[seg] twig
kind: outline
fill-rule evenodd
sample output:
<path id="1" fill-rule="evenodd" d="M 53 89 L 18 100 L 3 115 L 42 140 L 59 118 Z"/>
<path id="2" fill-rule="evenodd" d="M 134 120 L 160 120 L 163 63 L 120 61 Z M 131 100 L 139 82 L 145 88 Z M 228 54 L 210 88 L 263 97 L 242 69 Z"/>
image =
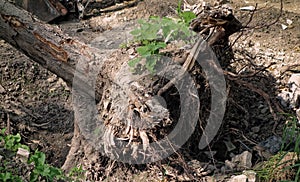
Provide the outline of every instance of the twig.
<path id="1" fill-rule="evenodd" d="M 230 98 L 226 99 L 229 101 L 227 102 L 230 102 L 234 104 L 237 108 L 241 110 L 245 113 L 245 117 L 247 121 L 250 119 L 250 115 L 248 111 L 242 106 L 236 102 L 235 103 L 234 99 Z M 248 126 L 250 124 L 248 123 L 243 122 L 247 125 L 245 126 Z"/>
<path id="2" fill-rule="evenodd" d="M 142 0 L 131 0 L 133 1 L 124 2 L 120 5 L 115 5 L 111 7 L 106 8 L 101 10 L 100 13 L 106 13 L 116 11 L 121 10 L 127 7 L 131 7 L 135 5 L 140 1 Z"/>
<path id="3" fill-rule="evenodd" d="M 255 12 L 257 12 L 257 9 L 258 5 L 256 2 L 254 10 L 252 12 L 248 21 L 245 26 L 242 26 L 241 31 L 241 32 L 233 42 L 234 43 L 231 43 L 229 47 L 233 47 L 238 40 L 244 35 L 244 31 L 242 30 L 247 29 L 262 29 L 260 28 L 268 27 L 275 24 L 276 23 L 277 23 L 282 15 L 283 9 L 283 1 L 281 0 L 280 3 L 280 13 L 278 17 L 277 17 L 275 21 L 269 24 L 264 25 L 260 26 L 256 25 L 258 26 L 254 26 L 252 27 L 248 25 L 252 22 Z"/>
<path id="4" fill-rule="evenodd" d="M 232 48 L 235 44 L 244 34 L 244 33 L 242 30 L 238 36 L 237 36 L 233 42 L 233 44 L 232 42 L 229 46 L 229 48 Z"/>
<path id="5" fill-rule="evenodd" d="M 257 145 L 259 143 L 255 141 L 246 137 L 243 132 L 243 131 L 240 130 L 235 128 L 231 128 L 229 129 L 237 133 L 238 135 L 239 133 L 242 137 L 243 138 L 250 143 L 254 145 Z"/>
<path id="6" fill-rule="evenodd" d="M 300 66 L 300 64 L 298 63 L 290 65 L 288 65 L 283 67 L 282 70 L 282 74 L 286 72 L 286 71 L 290 71 L 291 69 L 292 68 Z"/>
<path id="7" fill-rule="evenodd" d="M 258 6 L 258 5 L 256 2 L 254 10 L 252 12 L 248 21 L 244 27 L 243 25 L 243 28 L 247 28 L 250 23 L 252 22 L 253 18 Z"/>
<path id="8" fill-rule="evenodd" d="M 196 58 L 197 58 L 200 51 L 201 45 L 200 47 L 201 43 L 205 40 L 199 39 L 198 40 L 193 47 L 188 56 L 183 65 L 183 72 L 182 72 L 177 76 L 171 80 L 163 87 L 158 91 L 157 95 L 161 96 L 164 92 L 165 92 L 175 83 L 182 78 L 185 72 L 190 70 L 192 66 L 195 59 Z"/>
<path id="9" fill-rule="evenodd" d="M 111 162 L 109 166 L 107 168 L 106 166 L 105 173 L 106 175 L 104 176 L 108 176 L 112 174 L 113 173 L 113 169 L 115 166 L 115 162 L 116 162 L 114 159 L 113 161 L 109 161 Z"/>
<path id="10" fill-rule="evenodd" d="M 167 141 L 171 147 L 173 151 L 178 157 L 180 161 L 179 162 L 181 163 L 184 170 L 188 176 L 191 180 L 195 180 L 195 177 L 189 172 L 190 170 L 189 166 L 187 165 L 185 161 L 179 153 L 177 152 L 168 138 L 169 137 L 166 137 Z"/>
<path id="11" fill-rule="evenodd" d="M 209 145 L 209 141 L 207 141 L 208 137 L 206 134 L 205 130 L 201 124 L 202 123 L 203 123 L 199 118 L 198 120 L 200 124 L 199 125 L 200 128 L 202 132 L 203 130 L 203 135 L 206 139 L 206 143 L 211 156 L 212 162 L 214 166 L 215 168 L 216 166 L 216 161 L 212 152 L 212 149 L 210 143 Z"/>
<path id="12" fill-rule="evenodd" d="M 224 70 L 224 73 L 233 77 L 238 78 L 246 78 L 253 77 L 259 73 L 264 71 L 276 63 L 270 63 L 269 65 L 257 71 L 256 71 L 253 73 L 245 75 L 240 75 Z"/>
<path id="13" fill-rule="evenodd" d="M 7 113 L 7 127 L 6 134 L 10 134 L 11 132 L 10 119 L 9 113 Z"/>
<path id="14" fill-rule="evenodd" d="M 226 34 L 222 31 L 217 32 L 214 36 L 212 36 L 217 26 L 215 25 L 210 25 L 197 34 L 200 35 L 200 36 L 209 29 L 210 29 L 210 32 L 206 39 L 204 40 L 201 38 L 200 37 L 194 45 L 183 64 L 183 72 L 171 80 L 163 87 L 158 91 L 157 95 L 161 95 L 169 89 L 175 83 L 182 78 L 185 72 L 189 71 L 194 67 L 195 61 L 197 58 L 202 48 L 201 44 L 205 42 L 206 41 L 208 45 L 208 46 L 212 46 L 215 42 L 225 35 Z"/>
<path id="15" fill-rule="evenodd" d="M 251 90 L 257 93 L 263 97 L 267 103 L 269 107 L 269 110 L 272 115 L 274 119 L 275 124 L 274 125 L 272 130 L 274 134 L 275 132 L 275 130 L 278 124 L 279 119 L 275 112 L 274 111 L 272 107 L 272 104 L 270 96 L 264 91 L 262 89 L 258 88 L 252 84 L 248 82 L 238 79 L 234 79 L 227 73 L 229 72 L 224 72 L 224 74 L 228 76 L 228 79 L 234 81 L 239 84 L 245 86 Z M 276 108 L 279 112 L 283 113 L 283 111 L 278 104 L 274 103 L 276 104 L 274 104 Z"/>
<path id="16" fill-rule="evenodd" d="M 43 118 L 42 117 L 41 115 L 37 113 L 33 113 L 32 111 L 21 104 L 19 104 L 23 102 L 21 102 L 17 103 L 13 101 L 10 101 L 11 105 L 16 108 L 19 108 L 29 115 L 35 119 Z"/>
<path id="17" fill-rule="evenodd" d="M 271 23 L 260 26 L 256 25 L 258 26 L 248 27 L 250 26 L 244 26 L 243 28 L 258 29 L 264 28 L 265 27 L 269 27 L 277 23 L 282 15 L 283 11 L 283 0 L 280 0 L 280 13 L 278 17 L 277 15 L 277 18 L 272 22 Z M 251 19 L 253 18 L 249 19 L 252 21 Z"/>

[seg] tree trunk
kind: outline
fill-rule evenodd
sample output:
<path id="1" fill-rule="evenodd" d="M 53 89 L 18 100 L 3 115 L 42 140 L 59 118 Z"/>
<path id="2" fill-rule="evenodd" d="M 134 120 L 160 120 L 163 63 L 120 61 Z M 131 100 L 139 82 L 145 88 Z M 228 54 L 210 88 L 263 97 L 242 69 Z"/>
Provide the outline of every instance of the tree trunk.
<path id="1" fill-rule="evenodd" d="M 34 61 L 38 63 L 45 68 L 62 78 L 68 85 L 81 90 L 80 93 L 88 97 L 94 98 L 98 101 L 100 101 L 102 89 L 100 88 L 95 92 L 92 83 L 87 79 L 95 74 L 95 67 L 98 71 L 102 68 L 105 58 L 110 52 L 106 50 L 102 51 L 91 47 L 63 33 L 57 26 L 46 24 L 42 22 L 28 12 L 4 0 L 0 0 L 0 37 L 18 49 Z M 76 164 L 74 160 L 81 154 L 79 151 L 90 155 L 92 150 L 87 145 L 78 127 L 78 120 L 76 117 L 76 112 L 75 110 L 74 129 L 74 135 L 71 148 L 65 164 L 64 169 L 68 170 Z M 100 76 L 107 79 L 110 76 Z"/>
<path id="2" fill-rule="evenodd" d="M 43 23 L 28 12 L 4 0 L 0 0 L 0 37 L 18 49 L 34 61 L 38 63 L 48 70 L 62 78 L 68 85 L 72 86 L 75 73 L 76 73 L 77 79 L 83 80 L 77 82 L 79 88 L 85 88 L 86 93 L 92 95 L 90 87 L 84 80 L 86 75 L 90 73 L 89 68 L 86 68 L 84 73 L 76 71 L 76 66 L 78 62 L 83 61 L 89 65 L 102 66 L 101 64 L 106 54 L 79 41 L 72 37 L 66 35 L 56 26 Z M 99 100 L 100 96 L 98 92 L 95 97 Z"/>

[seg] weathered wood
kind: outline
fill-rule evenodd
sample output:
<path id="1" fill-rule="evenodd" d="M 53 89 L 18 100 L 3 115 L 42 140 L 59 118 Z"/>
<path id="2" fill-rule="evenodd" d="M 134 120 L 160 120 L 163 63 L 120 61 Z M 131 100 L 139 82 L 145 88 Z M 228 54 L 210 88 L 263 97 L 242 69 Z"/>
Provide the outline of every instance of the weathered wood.
<path id="1" fill-rule="evenodd" d="M 19 8 L 5 0 L 0 0 L 0 37 L 21 51 L 34 61 L 38 63 L 48 70 L 59 76 L 70 86 L 73 84 L 74 75 L 76 72 L 76 79 L 81 81 L 76 81 L 77 87 L 85 90 L 85 92 L 92 96 L 94 91 L 86 81 L 87 77 L 95 67 L 101 67 L 105 53 L 97 49 L 91 47 L 65 34 L 56 26 L 43 23 L 27 11 Z M 83 71 L 76 70 L 76 66 L 80 61 L 85 63 L 81 69 Z M 100 94 L 96 93 L 96 98 L 100 99 Z"/>
<path id="2" fill-rule="evenodd" d="M 39 17 L 39 19 L 44 21 L 47 22 L 51 21 L 57 17 L 66 15 L 68 11 L 58 0 L 16 0 L 16 5 L 32 13 L 38 17 Z"/>
<path id="3" fill-rule="evenodd" d="M 101 88 L 97 87 L 97 89 L 93 88 L 96 79 L 109 80 L 113 75 L 113 70 L 117 65 L 112 66 L 106 62 L 105 56 L 109 54 L 110 51 L 93 48 L 63 33 L 57 26 L 46 24 L 42 22 L 28 12 L 4 0 L 0 0 L 0 37 L 25 54 L 34 61 L 38 63 L 48 70 L 60 77 L 70 86 L 81 89 L 80 94 L 86 93 L 99 101 L 101 97 Z M 92 151 L 93 146 L 89 145 L 82 133 L 78 124 L 83 120 L 80 117 L 79 111 L 75 109 L 74 114 L 74 134 L 70 151 L 62 169 L 69 170 L 83 157 L 79 157 L 74 153 L 79 153 L 80 150 L 86 156 L 92 156 L 94 157 L 87 157 L 95 159 L 99 157 L 98 153 L 92 154 L 87 151 Z M 106 65 L 110 68 L 103 72 L 102 70 Z M 98 75 L 98 70 L 102 74 Z M 74 77 L 76 81 L 73 83 Z"/>
<path id="4" fill-rule="evenodd" d="M 176 119 L 171 120 L 167 111 L 158 101 L 156 105 L 152 103 L 152 108 L 148 101 L 152 101 L 155 94 L 145 88 L 149 86 L 148 81 L 153 82 L 152 78 L 141 80 L 129 79 L 131 75 L 126 75 L 127 72 L 121 69 L 123 62 L 128 60 L 125 54 L 116 56 L 110 59 L 105 59 L 106 52 L 91 47 L 73 38 L 66 35 L 56 26 L 44 24 L 29 13 L 16 7 L 5 0 L 0 0 L 0 37 L 24 53 L 36 62 L 65 80 L 68 84 L 82 89 L 86 93 L 91 96 L 96 95 L 96 99 L 100 101 L 101 93 L 95 93 L 93 86 L 96 78 L 100 78 L 102 82 L 106 82 L 105 86 L 107 93 L 103 93 L 103 97 L 100 103 L 101 117 L 105 118 L 100 122 L 94 122 L 93 117 L 87 119 L 85 113 L 93 112 L 95 111 L 86 106 L 93 101 L 86 98 L 86 101 L 73 95 L 73 104 L 78 107 L 74 112 L 74 135 L 69 154 L 62 169 L 68 170 L 75 164 L 79 164 L 78 160 L 84 160 L 82 155 L 91 162 L 99 162 L 100 153 L 94 151 L 103 146 L 107 154 L 112 154 L 114 141 L 109 141 L 115 134 L 119 138 L 124 139 L 119 141 L 125 141 L 129 144 L 134 140 L 141 139 L 141 156 L 145 153 L 150 156 L 152 150 L 149 146 L 149 141 L 148 137 L 155 141 L 159 139 L 154 131 L 159 130 L 163 127 L 171 126 Z M 188 114 L 180 117 L 186 124 L 177 124 L 179 129 L 175 130 L 171 137 L 169 137 L 165 146 L 170 145 L 170 150 L 174 150 L 173 144 L 170 143 L 177 135 L 181 142 L 184 134 L 194 130 L 197 118 L 193 116 L 199 115 L 198 110 L 193 114 L 189 113 L 199 106 L 198 97 L 193 85 L 185 85 L 188 94 L 194 97 L 184 97 L 180 96 L 184 103 L 182 104 L 181 111 Z M 124 150 L 115 150 L 119 156 L 123 157 L 135 150 L 135 146 L 132 145 L 129 152 L 127 145 L 122 142 L 122 146 Z M 146 124 L 152 127 L 138 129 L 133 123 Z M 90 145 L 87 141 L 92 140 L 97 142 L 97 146 Z M 126 93 L 128 97 L 120 101 L 120 95 Z M 133 80 L 144 83 L 133 82 L 134 89 L 128 83 Z M 101 128 L 101 137 L 96 130 L 100 124 Z M 85 129 L 90 131 L 91 137 L 84 134 Z M 120 87 L 126 85 L 125 91 L 121 92 Z M 192 67 L 194 64 L 185 63 L 186 67 Z M 152 136 L 146 136 L 147 130 Z M 167 134 L 167 130 L 160 135 Z M 81 125 L 86 125 L 82 130 Z M 176 147 L 181 145 L 176 142 Z M 75 76 L 77 82 L 73 82 Z M 97 87 L 96 91 L 102 91 Z M 211 46 L 215 40 L 210 42 Z M 100 71 L 100 76 L 96 73 Z M 152 119 L 153 114 L 156 119 Z"/>
<path id="5" fill-rule="evenodd" d="M 86 109 L 85 104 L 87 103 L 82 104 L 81 100 L 75 96 L 81 97 L 81 94 L 86 93 L 90 96 L 95 96 L 96 100 L 100 101 L 102 85 L 98 85 L 93 88 L 96 80 L 107 83 L 111 82 L 118 72 L 120 66 L 125 59 L 126 61 L 126 55 L 117 57 L 121 60 L 112 59 L 108 61 L 105 57 L 112 51 L 106 50 L 100 50 L 89 46 L 63 33 L 57 26 L 46 24 L 42 22 L 26 11 L 19 8 L 4 0 L 0 0 L 0 37 L 21 51 L 34 61 L 38 63 L 48 70 L 60 77 L 68 84 L 73 87 L 81 89 L 80 94 L 73 94 L 73 104 L 80 109 L 74 109 L 74 133 L 70 151 L 63 167 L 64 170 L 69 170 L 76 164 L 80 164 L 83 155 L 90 161 L 97 160 L 100 156 L 98 152 L 92 153 L 94 147 L 87 141 L 86 137 L 81 130 L 80 123 L 86 123 L 85 118 L 80 112 Z M 87 97 L 89 101 L 93 102 L 93 98 Z M 105 84 L 108 91 L 110 84 Z M 95 123 L 87 123 L 92 125 Z M 76 82 L 73 82 L 75 77 Z"/>

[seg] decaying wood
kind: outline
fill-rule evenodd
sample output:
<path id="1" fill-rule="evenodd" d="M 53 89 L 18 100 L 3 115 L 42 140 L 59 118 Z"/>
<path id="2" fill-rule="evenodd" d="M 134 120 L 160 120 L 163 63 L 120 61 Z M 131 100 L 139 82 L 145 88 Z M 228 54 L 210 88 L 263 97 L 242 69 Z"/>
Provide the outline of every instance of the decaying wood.
<path id="1" fill-rule="evenodd" d="M 197 16 L 191 23 L 191 29 L 195 31 L 204 38 L 208 45 L 208 46 L 212 47 L 217 44 L 223 45 L 224 46 L 229 45 L 229 36 L 237 32 L 242 28 L 242 24 L 233 16 L 231 7 L 226 6 L 219 6 L 221 7 L 213 8 L 209 7 L 207 10 L 203 10 L 200 12 L 195 12 Z M 186 58 L 183 64 L 183 69 L 186 71 L 190 71 L 194 66 L 202 47 L 201 44 L 204 40 L 201 39 L 196 42 Z M 162 95 L 166 91 L 177 81 L 181 79 L 182 75 L 178 75 L 177 77 L 173 79 L 169 82 L 162 88 L 158 91 L 158 95 Z M 222 56 L 221 54 L 216 56 Z"/>
<path id="2" fill-rule="evenodd" d="M 81 42 L 72 37 L 66 35 L 56 26 L 45 24 L 26 11 L 19 8 L 4 0 L 0 0 L 0 37 L 12 45 L 25 54 L 34 61 L 38 63 L 50 71 L 62 78 L 68 85 L 72 85 L 77 63 L 81 61 L 86 62 L 86 65 L 91 65 L 100 66 L 104 53 Z M 86 94 L 93 95 L 92 90 L 90 85 L 86 83 L 86 77 L 92 69 L 87 67 L 84 73 L 77 72 L 77 79 L 82 80 L 77 82 L 79 88 L 85 89 Z M 96 97 L 99 101 L 100 95 L 96 93 Z"/>
<path id="3" fill-rule="evenodd" d="M 43 23 L 24 10 L 18 8 L 4 0 L 0 0 L 0 37 L 21 51 L 33 60 L 65 80 L 68 85 L 82 89 L 83 93 L 93 97 L 95 92 L 93 80 L 89 80 L 90 76 L 100 77 L 101 82 L 106 82 L 105 89 L 106 93 L 102 93 L 103 89 L 96 89 L 96 99 L 100 101 L 102 114 L 106 128 L 103 134 L 104 149 L 107 153 L 112 152 L 112 148 L 115 143 L 110 137 L 116 135 L 121 140 L 126 140 L 128 144 L 133 143 L 142 143 L 142 150 L 150 150 L 149 145 L 150 141 L 156 141 L 160 139 L 152 132 L 141 129 L 137 129 L 130 123 L 132 122 L 151 125 L 152 130 L 168 125 L 172 125 L 169 115 L 168 110 L 157 103 L 150 102 L 155 94 L 147 90 L 149 88 L 134 81 L 124 92 L 129 95 L 125 105 L 120 104 L 119 92 L 118 87 L 127 81 L 126 76 L 119 66 L 126 60 L 126 55 L 119 60 L 104 60 L 107 53 L 89 46 L 79 41 L 72 37 L 66 35 L 57 27 Z M 87 160 L 94 161 L 99 159 L 99 155 L 86 141 L 87 139 L 81 133 L 79 125 L 83 122 L 84 118 L 81 118 L 79 113 L 75 113 L 74 130 L 74 134 L 69 155 L 63 168 L 67 170 L 75 164 L 79 157 L 83 155 Z M 226 39 L 240 28 L 238 22 L 231 21 L 238 24 L 237 28 L 232 26 L 230 19 L 224 21 L 214 20 L 208 17 L 199 20 L 201 26 L 214 31 L 210 35 L 209 44 L 212 45 L 221 39 Z M 194 65 L 194 61 L 191 57 L 198 51 L 197 46 L 188 58 L 188 61 L 184 63 L 184 68 L 189 71 Z M 191 92 L 191 95 L 197 95 L 192 98 L 186 98 L 186 102 L 191 103 L 198 101 L 197 94 Z M 187 121 L 194 116 L 187 115 Z M 100 70 L 100 76 L 94 73 Z M 130 148 L 133 154 L 135 148 Z M 91 127 L 94 127 L 95 123 L 91 123 Z M 176 132 L 184 132 L 184 130 L 179 130 Z M 78 69 L 79 63 L 83 63 Z M 212 21 L 204 23 L 205 20 Z M 73 82 L 75 76 L 77 81 Z M 127 127 L 123 127 L 125 122 Z M 115 78 L 121 78 L 117 81 Z M 188 126 L 180 126 L 183 128 Z M 121 153 L 124 151 L 116 151 Z"/>
<path id="4" fill-rule="evenodd" d="M 0 0 L 0 37 L 12 45 L 25 54 L 34 61 L 38 63 L 48 70 L 62 78 L 70 86 L 82 89 L 81 93 L 85 93 L 88 97 L 94 97 L 99 101 L 101 97 L 101 90 L 95 93 L 94 89 L 88 78 L 94 74 L 94 68 L 101 69 L 104 57 L 107 53 L 97 49 L 95 49 L 65 34 L 56 26 L 45 24 L 26 11 L 19 8 L 4 0 Z M 76 113 L 75 111 L 74 126 L 74 136 L 72 140 L 72 144 L 69 155 L 63 168 L 67 170 L 75 165 L 77 155 L 78 151 L 82 151 L 84 155 L 88 157 L 91 153 L 89 149 L 91 148 L 84 138 L 78 126 L 78 123 L 80 119 L 76 118 Z M 80 62 L 85 63 L 78 69 L 77 69 Z M 74 75 L 77 81 L 73 83 Z M 106 76 L 107 78 L 111 76 Z"/>
<path id="5" fill-rule="evenodd" d="M 120 64 L 116 60 L 111 64 L 105 60 L 105 56 L 109 51 L 102 52 L 83 43 L 75 39 L 64 34 L 58 27 L 44 24 L 29 13 L 4 0 L 0 0 L 0 37 L 21 51 L 34 61 L 65 80 L 68 85 L 78 88 L 89 96 L 91 102 L 93 102 L 94 90 L 93 86 L 96 76 L 109 83 L 105 86 L 108 91 L 112 90 L 111 86 L 119 84 L 113 81 L 118 73 L 119 65 L 126 60 L 126 56 L 123 56 Z M 78 151 L 82 151 L 84 156 L 90 161 L 97 160 L 99 153 L 93 153 L 93 146 L 88 145 L 91 143 L 85 141 L 88 136 L 83 136 L 80 126 L 86 118 L 80 116 L 80 111 L 75 111 L 74 124 L 74 134 L 69 155 L 63 168 L 68 170 L 76 163 L 76 159 L 80 159 Z M 124 111 L 130 115 L 133 115 L 137 112 L 141 113 L 140 117 L 146 117 L 143 119 L 151 118 L 151 114 L 153 115 L 157 114 L 153 110 L 148 113 L 143 113 L 142 109 L 146 107 L 147 101 L 152 99 L 148 97 L 144 103 L 138 103 L 142 101 L 138 98 L 138 95 L 132 94 L 128 103 L 131 107 Z M 106 121 L 107 128 L 104 132 L 104 137 L 100 139 L 105 143 L 104 147 L 112 144 L 112 141 L 107 136 L 112 136 L 112 125 L 124 118 L 110 117 Z M 112 92 L 103 100 L 101 93 L 101 88 L 96 90 L 99 91 L 95 96 L 98 101 L 102 98 L 102 103 L 107 100 L 113 103 L 118 103 L 113 99 L 118 99 L 116 93 Z M 147 147 L 148 139 L 144 131 L 139 131 L 141 137 L 145 148 Z M 86 109 L 85 106 L 80 105 L 81 100 L 79 99 L 78 103 L 76 101 L 77 98 L 73 96 L 74 104 L 78 104 L 79 108 Z M 127 107 L 116 104 L 116 109 L 121 108 Z M 129 128 L 129 133 L 133 133 L 135 129 Z M 102 67 L 107 67 L 106 71 L 101 70 Z M 96 123 L 88 123 L 92 126 Z M 100 75 L 96 74 L 100 71 Z M 73 81 L 75 77 L 76 82 Z"/>
<path id="6" fill-rule="evenodd" d="M 62 16 L 66 15 L 68 11 L 59 1 L 55 0 L 16 0 L 16 5 L 23 8 L 28 11 L 31 12 L 42 20 L 46 22 L 48 22 L 60 16 Z"/>

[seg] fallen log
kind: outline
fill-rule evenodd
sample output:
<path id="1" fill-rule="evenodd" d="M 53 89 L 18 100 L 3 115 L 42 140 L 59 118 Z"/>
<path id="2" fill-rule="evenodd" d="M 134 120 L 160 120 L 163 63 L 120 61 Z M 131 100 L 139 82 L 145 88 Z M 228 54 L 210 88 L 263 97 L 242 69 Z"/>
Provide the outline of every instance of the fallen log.
<path id="1" fill-rule="evenodd" d="M 72 86 L 77 63 L 83 61 L 89 65 L 101 66 L 102 61 L 106 53 L 91 47 L 65 34 L 56 26 L 43 23 L 30 13 L 4 0 L 0 0 L 0 37 L 26 55 L 34 61 L 38 63 L 42 66 L 60 77 L 70 86 Z M 79 88 L 85 89 L 86 94 L 93 95 L 92 90 L 90 85 L 86 83 L 86 79 L 85 75 L 89 74 L 89 69 L 87 68 L 84 73 L 77 72 L 77 79 L 82 80 L 77 82 Z M 98 92 L 95 97 L 99 100 L 100 96 Z"/>
<path id="2" fill-rule="evenodd" d="M 32 60 L 38 63 L 61 78 L 70 86 L 81 89 L 80 94 L 87 98 L 92 98 L 92 101 L 100 100 L 102 91 L 100 87 L 96 92 L 93 87 L 93 83 L 89 82 L 90 77 L 94 78 L 95 69 L 101 69 L 106 55 L 110 53 L 108 50 L 102 51 L 91 47 L 63 33 L 60 28 L 54 25 L 45 24 L 30 13 L 24 10 L 19 8 L 5 0 L 0 0 L 0 37 L 26 55 Z M 76 111 L 75 110 L 74 125 L 74 133 L 70 151 L 63 168 L 67 170 L 73 167 L 79 159 L 75 153 L 81 156 L 83 152 L 84 156 L 93 155 L 86 151 L 86 150 L 90 151 L 91 146 L 86 141 L 84 136 L 82 135 L 78 124 L 81 120 L 76 117 Z M 107 79 L 110 75 L 102 76 Z M 95 154 L 96 158 L 99 157 L 99 153 Z M 83 151 L 80 153 L 77 151 Z"/>
<path id="3" fill-rule="evenodd" d="M 66 15 L 68 11 L 59 1 L 55 0 L 47 1 L 49 0 L 16 0 L 16 5 L 32 13 L 37 16 L 40 20 L 42 20 L 46 22 L 49 22 L 53 20 L 58 17 Z"/>

